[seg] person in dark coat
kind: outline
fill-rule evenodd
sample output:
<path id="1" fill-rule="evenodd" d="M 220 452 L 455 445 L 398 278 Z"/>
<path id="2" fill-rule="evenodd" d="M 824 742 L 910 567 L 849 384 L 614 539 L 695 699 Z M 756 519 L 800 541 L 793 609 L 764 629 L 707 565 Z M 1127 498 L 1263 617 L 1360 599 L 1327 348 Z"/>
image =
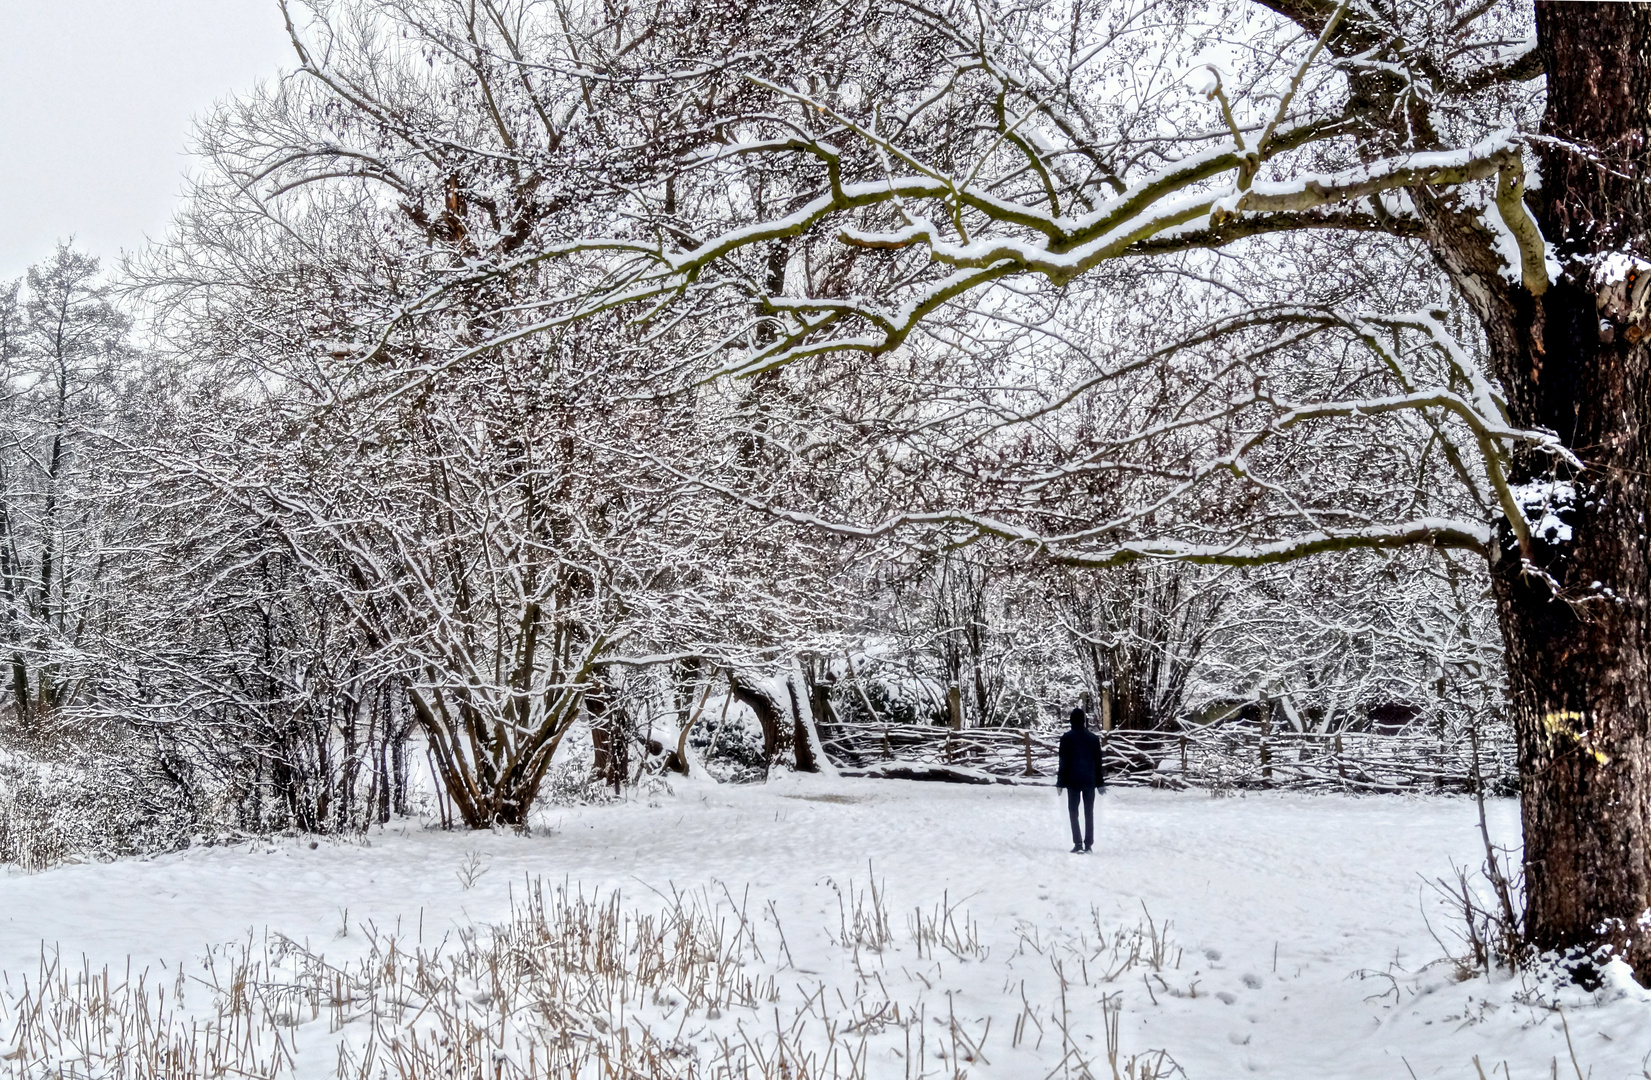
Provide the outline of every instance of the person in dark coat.
<path id="1" fill-rule="evenodd" d="M 1074 708 L 1070 715 L 1070 728 L 1060 739 L 1056 787 L 1066 791 L 1073 842 L 1072 853 L 1091 852 L 1094 835 L 1094 802 L 1097 788 L 1104 786 L 1101 743 L 1098 737 L 1087 729 L 1086 716 L 1082 708 Z M 1079 825 L 1079 807 L 1081 799 L 1084 820 L 1081 835 Z"/>

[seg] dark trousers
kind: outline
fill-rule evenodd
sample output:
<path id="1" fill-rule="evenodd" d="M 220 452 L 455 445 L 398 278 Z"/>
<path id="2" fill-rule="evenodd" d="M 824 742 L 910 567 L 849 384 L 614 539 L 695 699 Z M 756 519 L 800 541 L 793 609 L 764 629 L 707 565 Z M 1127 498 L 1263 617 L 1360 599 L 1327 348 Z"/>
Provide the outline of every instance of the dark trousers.
<path id="1" fill-rule="evenodd" d="M 1097 789 L 1092 786 L 1081 788 L 1067 788 L 1067 797 L 1073 842 L 1075 847 L 1080 845 L 1086 849 L 1092 847 L 1094 835 L 1094 803 Z M 1080 837 L 1079 814 L 1080 794 L 1083 811 L 1083 829 Z"/>

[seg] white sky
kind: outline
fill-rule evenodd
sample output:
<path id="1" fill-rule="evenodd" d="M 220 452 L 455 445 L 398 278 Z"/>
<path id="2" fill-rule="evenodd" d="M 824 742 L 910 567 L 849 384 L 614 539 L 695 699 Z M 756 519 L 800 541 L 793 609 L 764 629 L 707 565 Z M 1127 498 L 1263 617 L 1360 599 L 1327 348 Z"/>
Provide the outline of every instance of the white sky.
<path id="1" fill-rule="evenodd" d="M 217 100 L 291 67 L 290 52 L 275 0 L 0 0 L 0 282 L 20 276 L 29 264 L 46 259 L 57 241 L 73 238 L 78 247 L 112 264 L 123 250 L 134 250 L 166 231 L 189 161 L 186 152 L 192 118 Z"/>

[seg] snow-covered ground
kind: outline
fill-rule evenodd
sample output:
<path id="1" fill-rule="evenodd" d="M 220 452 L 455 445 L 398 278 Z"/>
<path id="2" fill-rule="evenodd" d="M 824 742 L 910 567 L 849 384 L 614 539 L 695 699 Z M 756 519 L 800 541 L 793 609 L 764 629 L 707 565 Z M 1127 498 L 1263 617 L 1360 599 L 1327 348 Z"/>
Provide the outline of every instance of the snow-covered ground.
<path id="1" fill-rule="evenodd" d="M 408 821 L 356 841 L 280 840 L 27 874 L 0 872 L 0 967 L 12 992 L 37 969 L 43 944 L 76 964 L 173 972 L 226 942 L 283 934 L 340 963 L 368 948 L 368 929 L 432 943 L 446 933 L 503 920 L 534 878 L 589 893 L 621 891 L 624 905 L 657 909 L 673 888 L 741 899 L 765 945 L 759 974 L 772 974 L 788 1017 L 824 984 L 815 1013 L 864 1018 L 866 994 L 902 1004 L 903 1026 L 867 1025 L 865 1076 L 918 1076 L 917 1046 L 928 1076 L 1041 1077 L 1049 1073 L 1108 1076 L 1105 1000 L 1118 1008 L 1117 1061 L 1163 1049 L 1194 1080 L 1255 1073 L 1272 1077 L 1476 1077 L 1475 1064 L 1514 1080 L 1564 1074 L 1600 1080 L 1651 1075 L 1651 998 L 1630 990 L 1592 996 L 1566 990 L 1562 1012 L 1543 1007 L 1544 988 L 1522 979 L 1457 979 L 1435 934 L 1454 945 L 1452 919 L 1426 881 L 1484 859 L 1470 800 L 1110 791 L 1099 800 L 1100 834 L 1093 856 L 1068 854 L 1063 803 L 1052 790 L 793 777 L 752 788 L 690 783 L 621 805 L 547 810 L 532 836 L 439 833 Z M 881 887 L 894 940 L 878 953 L 836 941 L 873 877 Z M 954 905 L 955 947 L 914 945 L 911 929 L 943 902 Z M 684 1040 L 742 1022 L 737 1014 L 708 1021 L 691 1013 L 668 1020 Z M 1501 800 L 1490 807 L 1497 840 L 1517 838 L 1516 806 Z M 336 1053 L 300 1053 L 299 1075 L 332 1076 Z M 773 1031 L 766 1004 L 743 1021 Z M 1060 975 L 1066 979 L 1066 1033 L 1059 1032 Z M 923 1015 L 921 1044 L 908 1017 Z M 1154 934 L 1169 948 L 1149 957 Z"/>

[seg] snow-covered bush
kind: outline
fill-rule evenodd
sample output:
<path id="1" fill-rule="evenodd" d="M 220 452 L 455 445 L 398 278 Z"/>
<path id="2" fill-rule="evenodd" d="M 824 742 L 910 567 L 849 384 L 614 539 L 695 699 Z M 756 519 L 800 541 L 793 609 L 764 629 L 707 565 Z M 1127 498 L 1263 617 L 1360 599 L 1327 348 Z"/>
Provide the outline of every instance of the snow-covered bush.
<path id="1" fill-rule="evenodd" d="M 749 709 L 734 703 L 724 715 L 698 723 L 690 734 L 689 745 L 712 776 L 722 782 L 744 783 L 761 781 L 766 775 L 767 768 L 762 729 Z"/>
<path id="2" fill-rule="evenodd" d="M 187 789 L 155 749 L 128 738 L 104 742 L 98 749 L 90 745 L 61 746 L 52 752 L 15 748 L 0 750 L 0 864 L 12 864 L 32 873 L 65 861 L 95 859 L 167 850 L 189 845 L 191 835 L 201 826 Z"/>
<path id="3" fill-rule="evenodd" d="M 594 805 L 618 801 L 620 797 L 593 771 L 589 743 L 587 738 L 582 753 L 578 747 L 568 748 L 561 756 L 561 760 L 548 770 L 538 798 L 539 805 L 566 806 Z"/>
<path id="4" fill-rule="evenodd" d="M 911 688 L 898 682 L 891 684 L 872 677 L 862 677 L 855 688 L 838 687 L 832 695 L 832 707 L 842 721 L 852 723 L 937 724 L 945 722 L 945 711 L 934 702 L 932 695 L 909 692 Z"/>

